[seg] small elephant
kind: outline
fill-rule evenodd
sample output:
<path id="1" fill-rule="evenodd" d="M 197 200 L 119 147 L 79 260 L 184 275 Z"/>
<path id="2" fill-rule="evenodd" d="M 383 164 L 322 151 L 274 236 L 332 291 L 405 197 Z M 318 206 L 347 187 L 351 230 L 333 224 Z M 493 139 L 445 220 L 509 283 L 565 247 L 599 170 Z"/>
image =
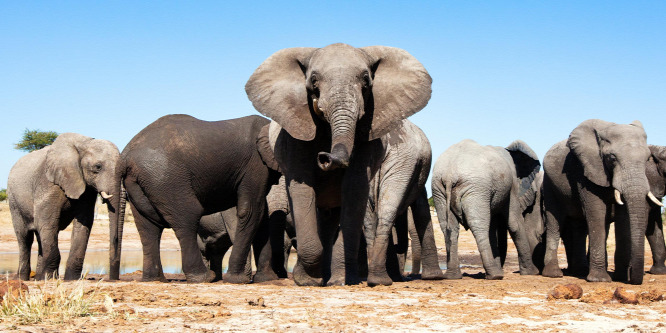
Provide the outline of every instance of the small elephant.
<path id="1" fill-rule="evenodd" d="M 270 122 L 258 115 L 222 121 L 203 121 L 187 115 L 168 115 L 157 120 L 138 133 L 123 150 L 119 163 L 119 175 L 123 180 L 132 209 L 143 247 L 143 281 L 165 280 L 161 265 L 159 249 L 160 237 L 164 228 L 173 228 L 181 246 L 183 269 L 188 282 L 207 282 L 215 279 L 215 274 L 205 267 L 197 242 L 197 230 L 201 216 L 237 207 L 238 224 L 228 270 L 223 279 L 231 283 L 250 283 L 250 279 L 245 273 L 245 265 L 252 243 L 265 259 L 261 259 L 257 262 L 269 264 L 258 267 L 254 280 L 258 282 L 277 278 L 270 266 L 270 246 L 266 227 L 259 226 L 267 223 L 265 198 L 271 185 L 278 180 L 279 174 L 265 166 L 257 149 L 257 138 L 261 128 Z M 123 220 L 118 220 L 112 239 L 121 238 Z M 112 261 L 111 273 L 118 273 L 114 265 L 119 263 L 119 257 Z M 117 275 L 111 274 L 110 279 L 118 279 Z M 120 244 L 116 243 L 118 256 Z"/>
<path id="2" fill-rule="evenodd" d="M 238 222 L 236 207 L 233 207 L 224 211 L 204 216 L 200 219 L 198 229 L 198 240 L 199 248 L 208 266 L 215 274 L 215 280 L 222 280 L 222 262 L 226 253 L 233 245 L 235 238 L 235 234 Z M 248 278 L 252 278 L 252 270 L 251 255 L 247 256 L 244 273 Z M 260 256 L 257 253 L 256 257 Z"/>
<path id="3" fill-rule="evenodd" d="M 663 233 L 663 224 L 660 205 L 650 205 L 648 216 L 648 223 L 646 231 L 646 235 L 653 255 L 653 265 L 649 271 L 652 274 L 666 274 L 666 246 Z M 646 175 L 650 184 L 651 191 L 660 203 L 666 195 L 666 146 L 649 145 L 651 156 L 647 163 Z"/>
<path id="4" fill-rule="evenodd" d="M 448 148 L 438 159 L 435 164 L 432 183 L 432 192 L 440 225 L 445 236 L 447 252 L 447 269 L 445 276 L 449 279 L 458 279 L 462 278 L 458 256 L 457 242 L 459 233 L 459 223 L 473 232 L 486 273 L 486 279 L 503 279 L 502 268 L 506 254 L 506 233 L 507 227 L 518 251 L 520 274 L 538 274 L 538 270 L 533 263 L 523 215 L 527 208 L 533 205 L 536 197 L 533 182 L 540 169 L 540 164 L 537 156 L 526 143 L 516 140 L 507 147 L 482 146 L 472 140 L 464 140 Z"/>
<path id="5" fill-rule="evenodd" d="M 116 183 L 115 170 L 119 155 L 119 150 L 112 142 L 72 133 L 62 133 L 51 145 L 23 156 L 12 168 L 9 175 L 7 193 L 14 228 L 19 244 L 19 262 L 18 277 L 23 280 L 28 280 L 30 276 L 30 252 L 35 235 L 39 245 L 36 279 L 43 279 L 57 276 L 61 258 L 58 246 L 58 233 L 74 221 L 71 240 L 70 252 L 65 271 L 65 280 L 80 279 L 89 236 L 94 218 L 94 208 L 98 192 L 107 204 L 111 218 L 118 214 L 119 194 L 120 187 Z"/>
<path id="6" fill-rule="evenodd" d="M 543 275 L 550 277 L 562 277 L 562 272 L 558 265 L 557 250 L 561 236 L 565 246 L 570 272 L 574 274 L 586 274 L 589 282 L 610 281 L 611 277 L 607 271 L 606 239 L 609 226 L 614 218 L 616 234 L 615 279 L 628 280 L 632 284 L 642 284 L 644 272 L 644 242 L 647 228 L 649 205 L 662 205 L 651 192 L 646 172 L 647 162 L 651 154 L 647 144 L 647 136 L 640 122 L 636 120 L 630 124 L 618 124 L 597 119 L 583 121 L 572 131 L 568 139 L 555 144 L 544 156 L 544 177 L 543 186 L 544 214 L 547 236 Z M 589 234 L 589 266 L 586 256 L 580 254 L 586 253 L 586 238 Z"/>
<path id="7" fill-rule="evenodd" d="M 355 284 L 360 282 L 357 259 L 370 182 L 384 158 L 384 149 L 389 140 L 398 140 L 402 137 L 386 137 L 387 133 L 400 127 L 402 120 L 424 108 L 431 97 L 431 77 L 419 61 L 402 49 L 380 46 L 357 48 L 344 44 L 334 44 L 321 48 L 290 48 L 276 52 L 257 68 L 245 86 L 248 97 L 259 112 L 273 119 L 270 136 L 276 159 L 285 177 L 291 210 L 299 242 L 298 261 L 293 274 L 297 285 L 322 285 L 323 246 L 317 221 L 317 209 L 340 209 L 340 226 L 344 240 L 345 272 L 345 284 Z M 334 228 L 321 232 L 327 238 Z"/>
<path id="8" fill-rule="evenodd" d="M 538 269 L 542 272 L 544 265 L 543 261 L 545 253 L 545 225 L 542 214 L 543 210 L 543 197 L 542 193 L 543 171 L 539 171 L 532 184 L 532 189 L 530 190 L 536 192 L 534 203 L 523 212 L 526 233 L 533 262 Z"/>

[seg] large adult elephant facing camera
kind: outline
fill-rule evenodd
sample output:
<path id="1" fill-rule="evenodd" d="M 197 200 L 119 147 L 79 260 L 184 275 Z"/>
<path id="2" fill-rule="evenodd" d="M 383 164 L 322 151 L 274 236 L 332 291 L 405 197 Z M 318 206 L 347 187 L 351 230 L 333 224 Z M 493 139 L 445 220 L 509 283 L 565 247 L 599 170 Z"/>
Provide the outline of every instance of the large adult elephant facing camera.
<path id="1" fill-rule="evenodd" d="M 322 281 L 322 243 L 319 237 L 316 208 L 327 209 L 340 207 L 340 225 L 344 241 L 345 263 L 345 284 L 358 284 L 358 250 L 369 191 L 369 182 L 377 171 L 384 157 L 384 143 L 378 139 L 401 125 L 402 120 L 424 108 L 431 96 L 431 77 L 419 61 L 402 49 L 380 46 L 357 48 L 344 44 L 333 44 L 322 48 L 289 48 L 276 52 L 257 68 L 246 84 L 246 91 L 255 108 L 261 113 L 273 119 L 279 126 L 271 126 L 271 138 L 275 151 L 275 157 L 286 178 L 291 210 L 299 243 L 298 262 L 294 270 L 294 281 L 300 285 L 320 285 Z M 399 135 L 395 135 L 392 140 L 403 140 Z"/>
<path id="2" fill-rule="evenodd" d="M 8 182 L 8 199 L 14 227 L 19 245 L 19 264 L 18 277 L 23 280 L 28 280 L 30 275 L 30 252 L 35 236 L 39 245 L 36 279 L 49 278 L 57 274 L 61 259 L 58 244 L 58 233 L 74 221 L 69 255 L 64 276 L 66 280 L 80 279 L 85 253 L 94 217 L 94 209 L 97 196 L 99 192 L 108 206 L 111 219 L 118 213 L 120 185 L 116 183 L 115 170 L 119 155 L 118 147 L 106 140 L 96 139 L 74 133 L 64 133 L 59 135 L 52 145 L 33 152 L 19 159 L 10 172 Z"/>
<path id="3" fill-rule="evenodd" d="M 547 233 L 546 250 L 543 275 L 553 277 L 563 276 L 557 261 L 557 249 L 561 234 L 567 253 L 569 268 L 574 274 L 587 272 L 587 281 L 611 281 L 607 269 L 606 239 L 609 226 L 613 218 L 613 208 L 616 235 L 615 276 L 616 280 L 628 280 L 633 284 L 642 284 L 644 272 L 644 247 L 649 205 L 660 204 L 651 192 L 646 173 L 646 163 L 651 155 L 647 143 L 647 136 L 640 122 L 636 121 L 630 124 L 618 124 L 596 119 L 583 122 L 571 132 L 569 139 L 555 144 L 544 156 L 544 171 L 543 194 Z M 587 258 L 570 254 L 585 253 L 586 238 L 589 234 L 589 272 Z"/>

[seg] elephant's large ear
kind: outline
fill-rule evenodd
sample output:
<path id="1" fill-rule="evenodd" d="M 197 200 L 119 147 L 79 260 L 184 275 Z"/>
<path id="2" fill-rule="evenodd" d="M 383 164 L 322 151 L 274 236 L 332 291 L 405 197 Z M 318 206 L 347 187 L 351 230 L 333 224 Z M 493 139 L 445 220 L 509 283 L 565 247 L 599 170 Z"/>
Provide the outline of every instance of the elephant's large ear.
<path id="1" fill-rule="evenodd" d="M 519 182 L 519 198 L 522 210 L 524 210 L 535 202 L 536 194 L 536 189 L 533 184 L 540 170 L 541 166 L 539 159 L 535 152 L 522 140 L 514 140 L 506 149 L 510 154 L 514 162 L 516 168 L 516 172 Z"/>
<path id="2" fill-rule="evenodd" d="M 63 133 L 57 137 L 47 153 L 45 162 L 47 179 L 60 187 L 68 198 L 77 199 L 82 195 L 86 188 L 86 184 L 84 180 L 80 164 L 80 157 L 76 146 L 92 138 L 73 133 Z"/>
<path id="3" fill-rule="evenodd" d="M 650 145 L 649 144 L 649 148 L 651 153 L 651 157 L 654 161 L 663 177 L 666 177 L 666 146 Z"/>
<path id="4" fill-rule="evenodd" d="M 400 121 L 423 109 L 427 104 L 431 96 L 432 79 L 427 71 L 421 63 L 406 51 L 398 48 L 382 46 L 372 46 L 360 48 L 369 55 L 373 64 L 374 74 L 372 92 L 374 108 L 366 109 L 366 116 L 372 116 L 369 134 L 369 139 L 372 140 L 381 137 L 398 125 Z"/>
<path id="5" fill-rule="evenodd" d="M 597 132 L 613 124 L 612 123 L 597 119 L 591 119 L 583 122 L 572 131 L 567 142 L 568 147 L 576 156 L 582 165 L 585 177 L 594 183 L 603 187 L 607 187 L 611 185 L 609 178 L 604 166 L 600 150 L 598 139 Z"/>
<path id="6" fill-rule="evenodd" d="M 290 48 L 281 50 L 273 54 L 260 65 L 251 76 L 245 86 L 246 93 L 256 110 L 280 124 L 291 136 L 297 139 L 307 141 L 314 139 L 316 130 L 313 113 L 310 109 L 305 82 L 305 71 L 311 54 L 317 48 Z"/>

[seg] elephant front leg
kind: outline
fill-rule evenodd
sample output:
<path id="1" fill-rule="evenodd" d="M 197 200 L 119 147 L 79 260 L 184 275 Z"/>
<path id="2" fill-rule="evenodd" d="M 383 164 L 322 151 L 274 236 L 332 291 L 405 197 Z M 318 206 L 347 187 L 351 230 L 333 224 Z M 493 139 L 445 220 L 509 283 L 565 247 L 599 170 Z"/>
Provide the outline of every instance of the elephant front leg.
<path id="1" fill-rule="evenodd" d="M 93 214 L 87 214 L 87 216 L 82 216 L 78 217 L 74 220 L 71 240 L 70 251 L 67 261 L 64 279 L 67 280 L 77 280 L 81 277 L 86 251 L 92 225 Z"/>
<path id="2" fill-rule="evenodd" d="M 345 271 L 345 285 L 355 285 L 361 283 L 358 260 L 359 254 L 360 238 L 363 231 L 363 226 L 369 194 L 369 176 L 364 173 L 359 172 L 358 168 L 365 170 L 364 166 L 357 165 L 349 169 L 343 181 L 342 188 L 342 203 L 340 223 L 344 245 Z M 377 265 L 383 265 L 383 271 L 386 272 L 385 267 L 385 252 L 386 248 L 384 245 L 384 262 Z M 372 267 L 369 271 L 368 284 L 370 285 L 370 276 L 372 276 Z M 384 232 L 390 235 L 392 224 Z"/>
<path id="3" fill-rule="evenodd" d="M 252 242 L 259 228 L 265 213 L 265 201 L 261 196 L 257 197 L 257 192 L 266 193 L 259 188 L 252 188 L 241 186 L 238 192 L 238 199 L 237 212 L 238 224 L 236 230 L 233 248 L 229 260 L 229 266 L 226 274 L 222 277 L 225 282 L 239 284 L 246 284 L 251 282 L 251 276 L 245 275 L 245 263 L 247 258 L 250 253 Z M 263 234 L 261 242 L 262 250 L 268 240 Z M 268 247 L 269 252 L 271 247 Z"/>
<path id="4" fill-rule="evenodd" d="M 277 273 L 274 269 L 272 257 L 272 249 L 271 234 L 272 232 L 268 217 L 263 217 L 261 223 L 253 241 L 253 246 L 257 270 L 257 272 L 253 278 L 253 282 L 262 282 L 280 279 Z"/>
<path id="5" fill-rule="evenodd" d="M 288 179 L 288 194 L 290 198 L 290 209 L 292 213 L 298 243 L 297 256 L 297 262 L 294 268 L 293 273 L 294 282 L 300 286 L 321 286 L 323 282 L 322 275 L 323 246 L 319 234 L 317 223 L 315 193 L 314 189 L 308 184 Z"/>
<path id="6" fill-rule="evenodd" d="M 586 279 L 590 282 L 610 282 L 611 278 L 607 270 L 607 262 L 606 237 L 607 239 L 606 227 L 608 208 L 601 198 L 593 194 L 584 192 L 581 196 L 585 205 L 583 207 L 588 227 L 589 243 L 589 257 L 590 265 L 588 275 Z"/>

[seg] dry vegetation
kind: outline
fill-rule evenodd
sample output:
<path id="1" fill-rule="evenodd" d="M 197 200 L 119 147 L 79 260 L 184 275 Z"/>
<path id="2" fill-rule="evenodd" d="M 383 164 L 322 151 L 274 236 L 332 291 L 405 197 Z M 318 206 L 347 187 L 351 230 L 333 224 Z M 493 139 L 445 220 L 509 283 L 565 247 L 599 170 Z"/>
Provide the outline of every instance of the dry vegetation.
<path id="1" fill-rule="evenodd" d="M 666 276 L 646 275 L 644 285 L 634 286 L 618 283 L 588 283 L 574 276 L 557 279 L 518 275 L 516 249 L 510 248 L 505 269 L 505 279 L 500 281 L 484 281 L 474 240 L 470 232 L 461 232 L 460 252 L 464 275 L 463 280 L 447 281 L 413 281 L 372 288 L 365 286 L 314 288 L 296 287 L 288 280 L 248 285 L 233 285 L 221 283 L 191 285 L 184 283 L 182 275 L 169 275 L 170 283 L 139 283 L 140 273 L 125 274 L 119 282 L 98 281 L 104 276 L 90 276 L 78 282 L 26 282 L 30 289 L 28 296 L 15 303 L 3 302 L 0 317 L 0 330 L 43 331 L 171 331 L 175 332 L 247 330 L 276 331 L 403 331 L 412 330 L 457 331 L 665 331 L 666 302 L 659 300 L 666 291 Z M 17 247 L 9 221 L 6 205 L 0 204 L 0 245 L 5 249 Z M 560 284 L 574 284 L 582 288 L 581 299 L 548 299 L 548 295 Z M 99 221 L 93 230 L 90 248 L 105 250 L 108 246 L 108 223 Z M 135 227 L 130 224 L 125 229 L 124 249 L 139 249 L 140 245 Z M 172 233 L 164 236 L 163 247 L 178 248 Z M 441 263 L 445 261 L 442 234 L 437 232 Z M 633 299 L 639 304 L 624 304 L 618 301 L 618 286 L 623 297 Z M 68 232 L 61 232 L 61 249 L 68 249 Z M 646 267 L 651 264 L 651 256 L 646 252 Z M 563 266 L 563 252 L 560 248 Z"/>

